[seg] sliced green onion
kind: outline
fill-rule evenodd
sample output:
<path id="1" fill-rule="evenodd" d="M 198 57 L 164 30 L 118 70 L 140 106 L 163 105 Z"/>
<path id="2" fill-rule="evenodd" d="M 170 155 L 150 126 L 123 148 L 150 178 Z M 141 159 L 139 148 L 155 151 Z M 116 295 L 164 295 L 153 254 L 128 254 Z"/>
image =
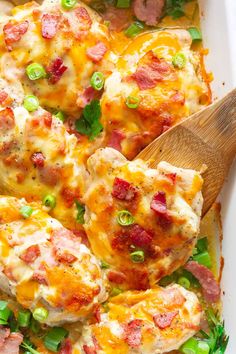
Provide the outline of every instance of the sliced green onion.
<path id="1" fill-rule="evenodd" d="M 39 106 L 39 102 L 36 96 L 32 95 L 29 95 L 25 97 L 24 100 L 23 104 L 24 108 L 30 112 L 33 112 L 37 110 Z"/>
<path id="2" fill-rule="evenodd" d="M 172 64 L 176 67 L 180 69 L 184 68 L 186 64 L 187 60 L 185 55 L 184 54 L 180 52 L 181 53 L 177 53 L 172 59 Z"/>
<path id="3" fill-rule="evenodd" d="M 178 284 L 182 286 L 187 289 L 189 289 L 191 284 L 188 278 L 184 277 L 180 277 L 178 280 Z"/>
<path id="4" fill-rule="evenodd" d="M 198 262 L 198 263 L 207 267 L 210 268 L 212 264 L 211 262 L 211 258 L 208 252 L 206 251 L 201 253 L 200 253 L 196 255 L 195 255 L 192 257 L 194 261 Z"/>
<path id="5" fill-rule="evenodd" d="M 29 327 L 31 316 L 31 312 L 28 310 L 22 310 L 18 312 L 17 320 L 18 322 L 19 327 Z"/>
<path id="6" fill-rule="evenodd" d="M 48 310 L 42 307 L 40 307 L 36 308 L 33 312 L 33 318 L 36 320 L 40 322 L 44 322 L 47 318 L 49 313 L 48 314 Z"/>
<path id="7" fill-rule="evenodd" d="M 12 312 L 7 306 L 6 308 L 5 308 L 1 310 L 0 311 L 0 320 L 4 322 L 8 322 L 9 317 L 11 316 Z"/>
<path id="8" fill-rule="evenodd" d="M 106 269 L 110 268 L 109 264 L 105 263 L 107 262 L 101 261 L 101 269 Z"/>
<path id="9" fill-rule="evenodd" d="M 6 301 L 1 300 L 0 303 L 0 310 L 3 310 L 7 308 L 8 304 L 8 302 Z"/>
<path id="10" fill-rule="evenodd" d="M 126 32 L 124 32 L 126 36 L 131 38 L 134 37 L 140 33 L 141 33 L 144 28 L 144 26 L 142 22 L 136 21 L 132 23 L 125 31 Z"/>
<path id="11" fill-rule="evenodd" d="M 32 317 L 31 319 L 30 326 L 31 331 L 35 334 L 38 334 L 40 330 L 41 327 L 40 326 L 39 322 L 37 321 Z"/>
<path id="12" fill-rule="evenodd" d="M 192 43 L 193 42 L 201 41 L 202 39 L 202 35 L 198 28 L 194 27 L 190 28 L 189 27 L 188 31 L 190 34 L 192 39 Z"/>
<path id="13" fill-rule="evenodd" d="M 85 220 L 84 219 L 85 209 L 84 205 L 83 205 L 77 201 L 74 203 L 76 203 L 77 211 L 77 216 L 76 221 L 80 224 L 84 224 Z"/>
<path id="14" fill-rule="evenodd" d="M 197 354 L 209 354 L 210 350 L 209 344 L 207 342 L 203 341 L 199 341 L 197 347 Z"/>
<path id="15" fill-rule="evenodd" d="M 140 250 L 139 251 L 135 251 L 130 254 L 131 259 L 133 263 L 143 263 L 145 259 L 144 251 Z"/>
<path id="16" fill-rule="evenodd" d="M 20 214 L 25 218 L 29 218 L 33 212 L 33 210 L 30 206 L 24 205 L 26 206 L 22 206 L 20 209 Z"/>
<path id="17" fill-rule="evenodd" d="M 107 301 L 103 303 L 102 304 L 103 307 L 106 313 L 107 312 L 110 310 L 108 302 Z"/>
<path id="18" fill-rule="evenodd" d="M 63 122 L 65 122 L 65 120 L 66 118 L 64 113 L 60 111 L 59 111 L 55 114 L 56 115 L 54 116 Z"/>
<path id="19" fill-rule="evenodd" d="M 129 8 L 130 6 L 130 0 L 117 0 L 117 2 L 116 7 L 119 8 Z"/>
<path id="20" fill-rule="evenodd" d="M 103 88 L 105 79 L 104 80 L 104 76 L 102 72 L 94 72 L 91 78 L 90 83 L 91 85 L 94 89 L 99 91 L 100 90 Z"/>
<path id="21" fill-rule="evenodd" d="M 36 354 L 40 354 L 35 348 L 34 350 L 35 346 L 28 338 L 24 338 L 24 340 L 21 344 L 21 348 L 28 350 L 23 353 L 27 354 L 25 353 Z"/>
<path id="22" fill-rule="evenodd" d="M 173 274 L 165 276 L 166 277 L 161 278 L 160 282 L 159 280 L 159 285 L 165 287 L 174 282 L 175 282 L 176 278 L 175 280 L 175 275 L 173 272 Z"/>
<path id="23" fill-rule="evenodd" d="M 111 289 L 110 296 L 114 296 L 113 297 L 118 295 L 122 293 L 123 291 L 123 290 L 117 287 L 114 287 Z"/>
<path id="24" fill-rule="evenodd" d="M 68 331 L 65 329 L 61 327 L 54 327 L 48 332 L 44 338 L 44 344 L 46 347 L 48 349 L 54 352 L 58 352 L 59 348 L 60 350 L 61 343 L 68 335 Z"/>
<path id="25" fill-rule="evenodd" d="M 134 222 L 134 218 L 130 212 L 126 210 L 121 210 L 123 211 L 119 211 L 117 215 L 117 219 L 116 217 L 118 224 L 120 224 L 121 226 L 125 226 L 132 225 Z"/>
<path id="26" fill-rule="evenodd" d="M 138 107 L 139 105 L 140 99 L 138 97 L 128 96 L 126 100 L 126 104 L 128 108 L 134 109 Z"/>
<path id="27" fill-rule="evenodd" d="M 69 10 L 71 9 L 76 5 L 77 1 L 78 0 L 61 0 L 61 5 L 64 9 Z"/>
<path id="28" fill-rule="evenodd" d="M 188 354 L 195 354 L 199 353 L 197 351 L 198 342 L 197 339 L 196 339 L 192 337 L 181 346 L 179 351 L 181 352 L 179 353 Z"/>
<path id="29" fill-rule="evenodd" d="M 208 250 L 208 238 L 206 237 L 204 237 L 200 239 L 197 242 L 197 248 L 199 252 L 203 252 Z"/>
<path id="30" fill-rule="evenodd" d="M 43 204 L 47 207 L 51 208 L 51 209 L 55 208 L 56 204 L 56 198 L 52 195 L 46 195 L 43 200 Z"/>
<path id="31" fill-rule="evenodd" d="M 47 77 L 46 76 L 46 72 L 44 68 L 41 64 L 37 63 L 33 63 L 29 65 L 28 65 L 26 69 L 26 73 L 27 75 L 30 80 L 36 80 Z"/>

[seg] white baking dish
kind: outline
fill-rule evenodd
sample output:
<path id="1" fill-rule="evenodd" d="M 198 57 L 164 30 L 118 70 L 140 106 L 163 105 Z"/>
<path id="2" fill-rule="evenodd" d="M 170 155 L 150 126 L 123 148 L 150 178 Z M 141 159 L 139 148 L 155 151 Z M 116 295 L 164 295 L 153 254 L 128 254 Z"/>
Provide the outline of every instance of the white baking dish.
<path id="1" fill-rule="evenodd" d="M 235 63 L 236 53 L 236 0 L 200 0 L 202 28 L 205 48 L 209 48 L 209 54 L 207 58 L 207 68 L 214 72 L 214 80 L 212 85 L 213 93 L 213 97 L 220 97 L 236 86 L 236 67 Z M 230 336 L 229 346 L 227 350 L 227 354 L 236 354 L 236 259 L 236 185 L 235 181 L 236 177 L 236 163 L 232 169 L 221 196 L 224 239 L 223 242 L 223 255 L 225 260 L 225 264 L 222 281 L 223 301 L 224 309 L 223 314 L 226 324 L 226 329 Z"/>

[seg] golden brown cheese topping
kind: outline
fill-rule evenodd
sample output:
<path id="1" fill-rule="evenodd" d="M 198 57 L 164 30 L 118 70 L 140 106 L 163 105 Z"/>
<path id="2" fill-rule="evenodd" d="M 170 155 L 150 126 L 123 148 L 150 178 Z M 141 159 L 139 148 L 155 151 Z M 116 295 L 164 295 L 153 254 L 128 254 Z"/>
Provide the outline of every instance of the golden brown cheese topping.
<path id="1" fill-rule="evenodd" d="M 155 284 L 160 278 L 172 272 L 186 262 L 192 253 L 199 229 L 202 201 L 201 189 L 202 185 L 202 177 L 195 171 L 176 168 L 164 162 L 160 163 L 156 169 L 149 169 L 146 163 L 140 160 L 129 162 L 120 153 L 113 149 L 107 148 L 98 150 L 88 159 L 88 170 L 91 175 L 91 180 L 83 199 L 86 206 L 85 221 L 84 225 L 94 254 L 110 266 L 111 268 L 107 270 L 109 280 L 114 284 L 124 287 L 139 289 L 144 289 Z"/>
<path id="2" fill-rule="evenodd" d="M 49 325 L 57 325 L 64 322 L 71 322 L 85 319 L 88 315 L 92 313 L 98 304 L 106 299 L 103 277 L 98 262 L 85 245 L 81 243 L 81 238 L 65 228 L 55 219 L 49 217 L 47 213 L 39 208 L 36 203 L 27 204 L 25 200 L 1 196 L 0 201 L 0 237 L 1 289 L 16 297 L 19 304 L 33 311 L 38 307 L 42 307 L 48 310 L 48 315 L 43 322 Z"/>

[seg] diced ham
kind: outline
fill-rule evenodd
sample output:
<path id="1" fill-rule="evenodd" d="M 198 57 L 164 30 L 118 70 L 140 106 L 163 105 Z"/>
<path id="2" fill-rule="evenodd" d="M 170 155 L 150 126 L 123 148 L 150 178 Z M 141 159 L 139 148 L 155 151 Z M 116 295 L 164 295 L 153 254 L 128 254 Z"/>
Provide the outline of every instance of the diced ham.
<path id="1" fill-rule="evenodd" d="M 31 279 L 38 282 L 39 284 L 48 285 L 48 283 L 45 272 L 44 272 L 41 270 L 36 270 L 33 274 L 32 278 Z"/>
<path id="2" fill-rule="evenodd" d="M 85 345 L 83 345 L 83 349 L 85 354 L 97 354 L 97 352 L 96 348 L 91 346 Z"/>
<path id="3" fill-rule="evenodd" d="M 125 134 L 121 131 L 116 129 L 112 131 L 111 135 L 107 144 L 108 147 L 111 147 L 119 151 L 121 151 L 121 143 L 124 138 L 125 138 Z"/>
<path id="4" fill-rule="evenodd" d="M 198 280 L 202 288 L 204 297 L 205 297 L 206 301 L 210 302 L 216 302 L 219 300 L 220 296 L 220 289 L 219 285 L 214 277 L 213 273 L 206 267 L 202 265 L 195 261 L 191 261 L 186 264 L 185 269 L 192 273 Z"/>
<path id="5" fill-rule="evenodd" d="M 24 252 L 20 255 L 20 259 L 24 261 L 26 263 L 31 263 L 35 261 L 40 255 L 40 249 L 38 245 L 33 245 L 24 250 Z"/>
<path id="6" fill-rule="evenodd" d="M 144 248 L 146 248 L 150 246 L 152 242 L 153 238 L 153 235 L 148 232 L 143 228 L 139 225 L 136 224 L 132 226 L 129 232 L 129 235 L 131 243 L 132 244 L 137 247 Z"/>
<path id="7" fill-rule="evenodd" d="M 47 71 L 48 72 L 50 76 L 49 78 L 49 82 L 52 84 L 56 84 L 61 78 L 64 72 L 68 69 L 67 66 L 64 65 L 63 60 L 59 57 L 58 57 L 48 66 Z"/>
<path id="8" fill-rule="evenodd" d="M 133 6 L 135 15 L 139 20 L 144 22 L 148 25 L 152 26 L 156 26 L 160 19 L 162 14 L 165 3 L 165 0 L 134 0 Z"/>
<path id="9" fill-rule="evenodd" d="M 143 321 L 139 319 L 136 319 L 131 321 L 125 326 L 124 331 L 124 339 L 125 341 L 130 347 L 135 348 L 139 347 L 141 344 L 142 335 L 141 330 L 142 325 Z"/>
<path id="10" fill-rule="evenodd" d="M 91 28 L 92 24 L 92 21 L 90 16 L 86 9 L 87 8 L 81 7 L 77 7 L 74 12 L 76 16 L 79 21 L 80 25 L 80 31 L 87 31 Z"/>
<path id="11" fill-rule="evenodd" d="M 49 166 L 45 166 L 39 170 L 39 175 L 42 182 L 43 183 L 50 186 L 55 186 L 59 181 L 61 177 L 61 172 L 62 172 L 60 167 Z"/>
<path id="12" fill-rule="evenodd" d="M 34 166 L 39 168 L 44 167 L 44 163 L 45 159 L 44 155 L 40 152 L 35 152 L 37 153 L 33 153 L 31 156 L 31 161 L 33 162 Z"/>
<path id="13" fill-rule="evenodd" d="M 109 281 L 112 282 L 116 283 L 117 284 L 121 284 L 125 282 L 126 280 L 127 279 L 125 274 L 121 272 L 113 270 L 109 271 L 107 276 Z"/>
<path id="14" fill-rule="evenodd" d="M 5 341 L 5 339 L 9 337 L 10 333 L 10 329 L 8 328 L 7 328 L 0 326 L 0 350 Z"/>
<path id="15" fill-rule="evenodd" d="M 96 45 L 87 49 L 87 54 L 88 58 L 90 58 L 93 62 L 97 63 L 102 60 L 104 56 L 108 49 L 106 45 L 103 42 L 99 41 Z"/>
<path id="16" fill-rule="evenodd" d="M 67 340 L 66 338 L 62 344 L 61 348 L 59 352 L 59 354 L 72 354 L 72 344 L 70 339 L 68 337 Z"/>
<path id="17" fill-rule="evenodd" d="M 60 16 L 61 15 L 49 13 L 47 14 L 43 14 L 41 22 L 42 27 L 41 29 L 42 33 L 42 37 L 46 39 L 51 39 L 56 35 L 58 27 Z"/>
<path id="18" fill-rule="evenodd" d="M 11 129 L 14 128 L 15 124 L 14 112 L 13 111 L 11 108 L 8 107 L 0 111 L 0 128 L 2 131 L 6 131 Z"/>
<path id="19" fill-rule="evenodd" d="M 13 50 L 12 49 L 12 44 L 18 42 L 27 31 L 29 26 L 29 22 L 26 20 L 24 21 L 19 23 L 15 23 L 11 21 L 8 22 L 3 28 L 3 30 L 5 42 L 9 51 Z"/>
<path id="20" fill-rule="evenodd" d="M 132 185 L 128 182 L 120 178 L 116 177 L 115 178 L 113 186 L 112 196 L 120 200 L 129 201 L 131 201 L 136 197 L 137 193 L 137 189 Z"/>
<path id="21" fill-rule="evenodd" d="M 71 250 L 76 250 L 80 244 L 80 240 L 70 231 L 66 229 L 62 228 L 61 229 L 55 230 L 52 235 L 51 237 L 51 241 L 53 246 L 53 249 L 56 259 L 61 262 L 69 263 L 69 264 L 73 262 L 77 259 L 70 251 Z"/>
<path id="22" fill-rule="evenodd" d="M 19 354 L 20 346 L 23 340 L 23 335 L 20 333 L 19 332 L 15 333 L 13 331 L 4 341 L 4 342 L 0 348 L 0 353 L 3 354 Z"/>
<path id="23" fill-rule="evenodd" d="M 174 318 L 178 315 L 178 311 L 173 311 L 171 312 L 166 312 L 161 314 L 161 313 L 154 315 L 153 318 L 155 325 L 161 329 L 169 328 Z"/>
<path id="24" fill-rule="evenodd" d="M 156 57 L 151 53 L 149 54 L 151 61 L 149 64 L 142 65 L 138 67 L 135 73 L 131 76 L 136 82 L 140 90 L 145 90 L 154 88 L 157 84 L 159 82 L 163 81 L 166 75 L 170 73 L 170 67 L 168 63 L 163 59 L 158 59 L 160 58 Z"/>
<path id="25" fill-rule="evenodd" d="M 4 90 L 0 90 L 0 104 L 4 103 L 4 102 L 8 97 L 8 95 Z"/>
<path id="26" fill-rule="evenodd" d="M 153 196 L 150 207 L 158 216 L 162 216 L 167 214 L 166 193 L 165 195 L 165 192 L 159 191 L 161 192 L 158 192 Z"/>
<path id="27" fill-rule="evenodd" d="M 93 87 L 89 86 L 81 92 L 81 90 L 78 94 L 78 97 L 76 102 L 78 107 L 81 108 L 83 108 L 88 104 L 97 96 L 97 92 Z"/>
<path id="28" fill-rule="evenodd" d="M 113 6 L 108 6 L 107 10 L 106 11 L 102 16 L 105 21 L 109 21 L 109 30 L 119 32 L 127 28 L 132 21 L 132 18 L 129 13 L 126 9 L 117 8 Z"/>

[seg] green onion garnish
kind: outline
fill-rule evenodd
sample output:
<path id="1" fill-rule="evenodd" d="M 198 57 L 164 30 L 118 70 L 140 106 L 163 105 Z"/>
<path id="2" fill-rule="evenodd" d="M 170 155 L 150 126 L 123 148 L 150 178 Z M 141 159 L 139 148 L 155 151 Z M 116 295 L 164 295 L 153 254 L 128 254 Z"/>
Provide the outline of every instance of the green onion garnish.
<path id="1" fill-rule="evenodd" d="M 77 0 L 61 0 L 61 5 L 64 9 L 69 10 L 75 6 L 77 2 Z"/>
<path id="2" fill-rule="evenodd" d="M 54 327 L 48 332 L 44 338 L 44 344 L 46 348 L 54 352 L 58 352 L 59 348 L 60 350 L 61 343 L 68 335 L 68 331 L 65 329 L 61 327 Z"/>
<path id="3" fill-rule="evenodd" d="M 202 39 L 202 35 L 198 28 L 194 27 L 190 28 L 189 27 L 188 31 L 190 34 L 192 39 L 192 43 L 193 42 L 201 41 Z"/>
<path id="4" fill-rule="evenodd" d="M 26 73 L 27 75 L 30 80 L 36 80 L 47 77 L 46 76 L 46 72 L 44 68 L 41 64 L 37 63 L 33 63 L 29 65 L 28 65 L 26 69 Z"/>
<path id="5" fill-rule="evenodd" d="M 188 278 L 184 277 L 180 277 L 178 280 L 178 284 L 182 286 L 187 289 L 189 289 L 191 284 Z"/>
<path id="6" fill-rule="evenodd" d="M 0 321 L 2 325 L 3 325 L 7 324 L 8 320 L 12 313 L 12 312 L 8 307 L 8 302 L 4 301 L 0 301 Z"/>
<path id="7" fill-rule="evenodd" d="M 77 201 L 75 201 L 77 210 L 77 216 L 76 221 L 80 224 L 84 224 L 85 220 L 84 219 L 85 209 L 84 205 L 83 205 Z"/>
<path id="8" fill-rule="evenodd" d="M 46 195 L 43 200 L 43 204 L 47 207 L 49 207 L 51 209 L 55 208 L 56 204 L 56 198 L 52 195 Z"/>
<path id="9" fill-rule="evenodd" d="M 129 8 L 130 6 L 130 0 L 117 0 L 117 2 L 116 7 L 119 8 Z"/>
<path id="10" fill-rule="evenodd" d="M 123 291 L 123 290 L 117 287 L 113 287 L 111 290 L 110 295 L 111 296 L 113 297 L 118 295 L 122 293 Z"/>
<path id="11" fill-rule="evenodd" d="M 34 354 L 40 354 L 35 348 L 34 350 L 35 346 L 28 338 L 24 338 L 23 342 L 21 344 L 21 348 L 25 349 L 27 350 L 23 353 L 27 354 L 25 353 Z"/>
<path id="12" fill-rule="evenodd" d="M 107 262 L 101 261 L 101 266 L 100 264 L 102 270 L 103 269 L 108 269 L 110 267 L 109 264 L 105 263 Z"/>
<path id="13" fill-rule="evenodd" d="M 204 238 L 200 238 L 197 242 L 197 249 L 199 253 L 202 252 L 207 251 L 208 249 L 208 241 L 207 237 L 202 237 Z"/>
<path id="14" fill-rule="evenodd" d="M 129 211 L 125 210 L 121 210 L 123 211 L 119 211 L 117 215 L 117 220 L 118 224 L 120 224 L 122 226 L 126 226 L 130 225 L 134 223 L 134 219 L 132 215 Z"/>
<path id="15" fill-rule="evenodd" d="M 61 111 L 58 111 L 55 115 L 55 117 L 62 121 L 63 122 L 65 122 L 66 116 L 65 118 L 65 114 Z"/>
<path id="16" fill-rule="evenodd" d="M 131 38 L 134 37 L 140 33 L 141 33 L 144 28 L 144 26 L 142 22 L 136 21 L 132 23 L 125 31 L 126 32 L 124 32 L 126 36 Z"/>
<path id="17" fill-rule="evenodd" d="M 126 104 L 128 108 L 135 109 L 139 106 L 139 103 L 140 101 L 138 97 L 128 96 L 126 100 Z"/>
<path id="18" fill-rule="evenodd" d="M 203 340 L 199 341 L 198 340 L 197 350 L 197 354 L 209 354 L 210 350 L 209 344 L 205 341 L 201 341 Z"/>
<path id="19" fill-rule="evenodd" d="M 195 255 L 192 257 L 194 261 L 198 262 L 198 263 L 203 265 L 209 268 L 211 267 L 211 259 L 210 254 L 206 251 Z"/>
<path id="20" fill-rule="evenodd" d="M 131 259 L 133 263 L 143 263 L 145 259 L 144 251 L 140 250 L 139 251 L 135 251 L 130 254 Z"/>
<path id="21" fill-rule="evenodd" d="M 184 68 L 186 64 L 187 60 L 185 55 L 184 54 L 180 52 L 181 53 L 177 53 L 172 59 L 172 64 L 176 67 L 180 69 Z"/>
<path id="22" fill-rule="evenodd" d="M 35 334 L 39 333 L 41 327 L 40 326 L 39 322 L 37 321 L 32 317 L 31 319 L 30 326 L 31 331 Z"/>
<path id="23" fill-rule="evenodd" d="M 31 312 L 28 310 L 20 310 L 18 313 L 17 319 L 19 327 L 29 327 L 31 316 Z"/>
<path id="24" fill-rule="evenodd" d="M 39 106 L 39 102 L 36 96 L 32 95 L 29 95 L 25 97 L 24 100 L 23 104 L 24 108 L 30 112 L 33 112 L 37 110 Z"/>
<path id="25" fill-rule="evenodd" d="M 49 313 L 48 314 L 48 310 L 42 307 L 40 307 L 36 308 L 33 312 L 33 318 L 36 320 L 40 322 L 44 322 L 47 318 Z"/>
<path id="26" fill-rule="evenodd" d="M 197 339 L 196 339 L 192 337 L 193 338 L 191 338 L 184 343 L 180 348 L 180 350 L 179 348 L 180 353 L 187 354 L 195 354 L 199 353 L 197 351 L 198 342 Z"/>
<path id="27" fill-rule="evenodd" d="M 20 214 L 25 218 L 29 218 L 33 212 L 33 210 L 30 206 L 24 205 L 26 206 L 22 206 L 20 209 Z"/>
<path id="28" fill-rule="evenodd" d="M 103 88 L 105 79 L 104 80 L 104 76 L 102 72 L 94 72 L 91 78 L 90 83 L 91 85 L 94 89 L 99 91 L 100 90 Z"/>

